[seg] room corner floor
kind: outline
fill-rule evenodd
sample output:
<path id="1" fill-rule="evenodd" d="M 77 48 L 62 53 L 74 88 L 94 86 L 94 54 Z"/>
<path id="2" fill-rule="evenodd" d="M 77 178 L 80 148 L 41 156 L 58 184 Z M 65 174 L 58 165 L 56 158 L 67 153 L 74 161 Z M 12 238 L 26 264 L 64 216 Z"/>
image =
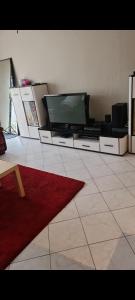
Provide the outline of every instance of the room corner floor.
<path id="1" fill-rule="evenodd" d="M 90 270 L 135 269 L 135 155 L 127 154 L 123 157 L 84 151 L 50 145 L 42 144 L 37 140 L 33 140 L 18 137 L 7 140 L 7 151 L 4 155 L 0 156 L 0 159 L 7 160 L 42 170 L 82 180 L 86 182 L 84 187 L 73 199 L 51 222 L 6 269 L 10 270 L 37 270 L 41 269 L 46 270 L 58 270 L 62 269 L 69 270 Z"/>

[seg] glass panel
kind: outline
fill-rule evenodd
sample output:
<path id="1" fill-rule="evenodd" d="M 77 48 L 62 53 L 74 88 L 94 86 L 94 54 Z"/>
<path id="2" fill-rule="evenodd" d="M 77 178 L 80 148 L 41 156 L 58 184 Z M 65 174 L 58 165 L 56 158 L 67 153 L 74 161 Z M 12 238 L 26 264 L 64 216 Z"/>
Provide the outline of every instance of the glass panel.
<path id="1" fill-rule="evenodd" d="M 18 134 L 18 128 L 16 116 L 13 104 L 12 100 L 11 102 L 11 132 L 14 134 Z"/>
<path id="2" fill-rule="evenodd" d="M 39 126 L 37 114 L 36 109 L 35 102 L 33 101 L 25 101 L 23 102 L 24 104 L 24 108 L 26 116 L 27 122 L 29 126 Z"/>

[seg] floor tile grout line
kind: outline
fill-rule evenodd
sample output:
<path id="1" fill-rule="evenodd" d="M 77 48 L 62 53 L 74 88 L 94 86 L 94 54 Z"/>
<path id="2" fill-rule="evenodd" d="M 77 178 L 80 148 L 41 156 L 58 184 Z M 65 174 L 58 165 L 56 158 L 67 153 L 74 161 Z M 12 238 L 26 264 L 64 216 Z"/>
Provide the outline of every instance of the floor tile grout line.
<path id="1" fill-rule="evenodd" d="M 109 206 L 108 208 L 111 214 L 118 226 L 123 235 L 123 236 L 126 240 L 128 243 L 134 255 L 135 255 L 135 250 L 134 252 L 131 246 L 126 237 L 126 236 L 123 231 L 120 225 L 116 219 L 113 213 L 110 209 Z M 106 203 L 105 197 L 104 200 Z M 106 202 L 107 207 L 108 205 Z"/>
<path id="2" fill-rule="evenodd" d="M 116 179 L 120 179 L 119 180 L 122 184 L 126 190 L 128 190 L 131 195 L 134 196 L 132 194 L 128 189 L 128 188 L 122 181 L 119 177 L 118 174 L 122 174 L 126 172 L 117 173 L 113 171 L 113 174 L 118 178 Z M 129 171 L 130 172 L 135 172 L 133 171 Z M 130 187 L 132 187 L 131 185 Z M 127 171 L 127 172 L 128 172 L 128 171 Z"/>
<path id="3" fill-rule="evenodd" d="M 86 242 L 88 243 L 83 245 L 82 245 L 75 247 L 77 246 L 73 247 L 64 249 L 62 249 L 58 251 L 54 251 L 49 254 L 51 255 L 56 254 L 62 252 L 66 252 L 66 251 L 75 249 L 82 248 L 88 246 L 90 246 L 106 242 L 110 241 L 117 240 L 124 238 L 125 238 L 123 234 L 122 236 L 109 239 L 101 240 L 97 242 L 91 243 Z M 42 256 L 46 256 L 48 255 L 44 255 Z"/>
<path id="4" fill-rule="evenodd" d="M 30 257 L 25 259 L 14 261 L 13 261 L 9 264 L 11 265 L 23 262 L 36 259 L 39 258 L 50 256 L 49 252 L 48 254 L 38 255 L 39 256 Z"/>
<path id="5" fill-rule="evenodd" d="M 123 231 L 120 225 L 117 221 L 113 213 L 110 209 L 109 207 L 108 207 L 112 215 L 116 222 L 123 234 L 125 239 L 126 239 L 127 242 L 130 248 L 134 254 L 135 256 L 135 252 L 131 246 L 127 238 L 126 237 L 126 236 Z M 116 176 L 124 186 L 127 191 L 128 189 L 124 183 L 123 184 L 122 180 L 120 180 L 120 179 L 117 175 L 115 171 L 114 174 Z M 105 201 L 105 198 L 104 199 Z"/>
<path id="6" fill-rule="evenodd" d="M 79 219 L 79 216 L 75 216 L 77 217 L 71 218 L 66 219 L 53 222 L 50 222 L 49 225 L 50 226 L 57 223 L 62 223 L 63 222 L 70 221 L 74 220 Z M 64 206 L 63 211 L 65 208 Z M 71 199 L 71 201 L 70 204 L 72 201 Z M 62 212 L 62 211 L 61 210 L 61 212 Z"/>
<path id="7" fill-rule="evenodd" d="M 48 237 L 49 251 L 49 259 L 50 269 L 51 271 L 51 263 L 50 250 L 50 242 L 49 229 L 49 224 L 48 227 Z"/>
<path id="8" fill-rule="evenodd" d="M 91 194 L 79 196 L 76 200 L 73 201 L 77 201 L 77 200 L 82 198 L 83 197 L 90 197 L 90 196 L 98 194 L 101 195 L 101 196 L 105 203 L 106 205 L 105 197 L 104 199 L 103 193 L 113 191 L 127 190 L 128 191 L 126 188 L 120 188 L 122 189 L 113 190 L 105 191 Z M 112 209 L 110 207 L 110 211 L 117 211 L 133 207 L 135 207 L 135 203 L 134 205 L 131 205 L 123 207 Z M 80 216 L 83 217 L 91 215 L 96 215 L 96 214 L 108 212 L 108 210 L 103 210 L 105 211 L 100 211 L 91 213 L 87 215 L 82 216 L 84 215 Z M 130 192 L 131 196 L 134 196 L 131 194 Z M 110 205 L 106 206 L 109 207 L 109 206 Z"/>
<path id="9" fill-rule="evenodd" d="M 133 186 L 127 187 L 128 192 L 131 194 L 131 197 L 132 195 L 135 199 L 135 195 L 131 192 L 133 191 L 129 191 L 131 190 L 129 189 L 134 187 L 135 189 L 135 185 Z"/>
<path id="10" fill-rule="evenodd" d="M 131 247 L 131 246 L 126 237 L 123 231 L 122 230 L 121 226 L 119 225 L 117 221 L 109 207 L 105 200 L 105 198 L 103 196 L 102 194 L 102 196 L 109 210 L 109 211 L 111 214 L 113 218 L 118 226 L 124 237 L 128 243 L 130 247 L 130 248 L 135 256 L 135 253 Z M 98 187 L 96 183 L 95 181 L 95 183 L 97 187 L 98 189 Z M 115 176 L 115 173 L 114 174 Z"/>
<path id="11" fill-rule="evenodd" d="M 130 187 L 125 186 L 125 184 L 120 180 L 120 178 L 116 175 L 120 173 L 115 173 L 115 172 L 113 173 L 121 182 L 123 186 L 123 188 L 119 188 L 122 189 L 124 188 L 130 192 L 128 189 L 128 188 L 130 188 L 131 186 Z M 108 164 L 105 161 L 104 162 L 109 167 Z M 134 171 L 127 171 L 127 172 L 134 172 Z M 103 193 L 100 190 L 99 193 Z M 106 203 L 105 198 L 104 201 L 105 201 L 106 205 L 108 204 Z M 135 185 L 132 185 L 132 187 L 135 186 Z M 111 209 L 108 210 L 111 212 Z M 128 161 L 130 163 L 126 158 L 126 161 Z M 120 208 L 120 209 L 124 209 L 124 208 Z M 84 167 L 87 168 L 87 166 Z M 121 172 L 121 173 L 124 173 L 124 172 Z M 95 185 L 96 184 L 94 180 Z M 116 190 L 116 189 L 113 189 L 113 190 Z M 133 194 L 130 193 L 133 196 Z M 132 165 L 132 166 L 135 167 Z M 115 209 L 118 210 L 118 209 Z M 131 244 L 130 247 L 131 247 Z M 103 195 L 102 196 L 103 197 Z M 113 171 L 113 170 L 112 170 Z M 108 175 L 109 176 L 109 175 Z M 105 176 L 104 176 L 105 177 Z M 94 179 L 94 178 L 93 178 Z M 97 187 L 98 188 L 98 187 Z M 98 189 L 99 190 L 99 189 Z M 107 191 L 108 191 L 108 190 Z M 105 191 L 106 192 L 106 191 Z M 95 193 L 96 194 L 96 193 Z M 131 207 L 131 206 L 130 206 Z M 128 207 L 127 208 L 128 208 Z M 113 214 L 112 214 L 113 215 Z M 114 216 L 113 216 L 114 217 Z M 130 235 L 131 236 L 131 235 Z M 126 237 L 126 236 L 125 236 Z M 116 238 L 115 239 L 116 239 Z"/>
<path id="12" fill-rule="evenodd" d="M 127 242 L 132 250 L 135 256 L 135 251 L 132 247 L 132 246 L 129 242 L 126 235 L 125 234 L 125 238 Z"/>
<path id="13" fill-rule="evenodd" d="M 119 188 L 120 189 L 124 189 L 124 187 L 127 191 L 128 189 L 120 179 L 117 175 L 119 173 L 114 172 L 114 170 L 112 170 L 113 175 L 112 173 L 113 176 L 114 174 L 121 183 L 122 183 L 123 187 Z M 102 191 L 99 190 L 101 189 L 99 189 L 95 179 L 94 177 L 92 178 L 93 180 L 96 185 L 96 187 L 97 187 L 100 193 L 112 191 L 119 190 L 117 189 L 113 189 Z M 107 164 L 105 160 L 105 165 L 106 165 L 110 168 L 108 165 L 108 162 Z M 102 177 L 110 176 L 112 175 L 106 175 Z M 133 196 L 131 192 L 129 191 L 132 196 Z M 121 174 L 125 173 L 123 172 L 121 173 L 119 174 Z M 103 199 L 105 200 L 104 196 Z M 119 209 L 124 209 L 122 208 L 121 208 Z"/>
<path id="14" fill-rule="evenodd" d="M 123 239 L 124 237 L 125 236 L 121 236 L 117 237 L 109 239 L 102 240 L 97 242 L 91 243 L 89 243 L 89 246 L 91 246 L 103 243 L 115 240 Z"/>
<path id="15" fill-rule="evenodd" d="M 96 267 L 94 259 L 89 246 L 86 234 L 84 228 L 82 221 L 80 216 L 79 216 L 80 222 L 84 233 L 85 237 L 88 247 L 90 253 L 91 259 L 92 257 L 93 264 L 95 268 L 96 271 Z M 78 213 L 79 214 L 79 213 L 76 203 L 75 204 L 76 208 Z"/>
<path id="16" fill-rule="evenodd" d="M 131 160 L 126 159 L 126 162 L 127 160 L 129 164 L 133 167 L 134 167 L 135 170 L 135 165 L 132 164 Z"/>
<path id="17" fill-rule="evenodd" d="M 112 173 L 114 174 L 111 174 L 116 176 L 119 181 L 120 181 L 123 186 L 121 189 L 124 188 L 128 189 L 126 188 L 128 188 L 122 181 L 119 177 L 119 176 L 116 175 L 121 174 L 125 173 L 126 172 L 117 173 L 113 171 L 115 170 L 112 170 Z M 99 189 L 97 185 L 94 177 L 92 177 L 94 181 L 94 182 L 96 185 L 99 191 Z M 103 191 L 102 192 L 112 191 L 110 190 L 114 190 L 116 189 L 112 189 Z M 102 176 L 102 177 L 111 176 L 111 175 L 104 175 L 106 176 Z M 109 167 L 107 163 L 105 161 L 105 164 Z M 129 172 L 133 172 L 135 171 L 131 171 Z"/>
<path id="18" fill-rule="evenodd" d="M 63 222 L 70 221 L 77 219 L 80 217 L 81 218 L 83 218 L 95 215 L 101 214 L 108 213 L 108 211 L 117 211 L 126 209 L 134 207 L 135 209 L 135 205 L 129 206 L 124 207 L 115 209 L 110 209 L 108 207 L 109 207 L 106 202 L 101 192 L 95 194 L 100 194 L 105 203 L 107 207 L 108 209 L 103 211 L 94 212 L 84 215 L 80 215 L 79 208 L 78 211 L 79 216 L 78 216 L 71 218 L 61 220 L 53 222 L 51 221 L 49 224 L 49 226 L 54 224 Z M 88 195 L 86 196 L 89 196 L 94 195 L 92 194 Z M 73 201 L 76 201 L 72 199 L 70 203 Z M 78 205 L 75 202 L 76 206 Z M 65 209 L 64 207 L 63 210 Z"/>
<path id="19" fill-rule="evenodd" d="M 120 172 L 118 173 L 113 170 L 110 166 L 110 163 L 108 163 L 105 161 L 104 161 L 106 166 L 110 167 L 109 168 L 109 170 L 110 168 L 114 175 L 115 174 L 121 174 L 125 172 L 124 170 L 124 172 Z M 120 163 L 124 161 L 118 162 L 120 161 L 117 162 L 117 161 L 115 163 Z M 133 165 L 131 166 L 135 169 L 135 167 Z M 135 170 L 134 171 L 126 171 L 129 172 L 134 172 Z M 127 160 L 126 159 L 126 161 L 127 161 Z M 112 163 L 113 165 L 113 162 Z M 131 164 L 130 163 L 130 165 L 131 165 Z"/>
<path id="20" fill-rule="evenodd" d="M 24 259 L 22 260 L 17 261 L 9 263 L 11 264 L 8 266 L 12 268 L 12 265 L 14 265 L 26 262 L 31 261 L 33 261 L 39 258 L 41 258 L 49 256 L 49 262 L 50 260 L 50 255 L 48 254 L 46 255 L 41 255 L 34 257 L 25 259 L 24 261 Z M 49 265 L 50 267 L 50 262 Z"/>
<path id="21" fill-rule="evenodd" d="M 114 215 L 112 213 L 112 215 L 115 220 L 117 224 L 121 230 L 123 234 L 123 235 L 131 249 L 134 255 L 135 255 L 135 252 L 132 248 L 127 238 L 126 237 L 125 233 L 123 232 L 121 227 L 119 223 L 117 221 Z"/>
<path id="22" fill-rule="evenodd" d="M 82 245 L 75 247 L 73 247 L 65 249 L 58 251 L 54 251 L 49 254 L 41 255 L 35 257 L 29 258 L 24 260 L 24 259 L 19 261 L 13 262 L 9 265 L 10 267 L 10 265 L 19 263 L 27 261 L 32 260 L 43 257 L 51 256 L 51 255 L 59 253 L 64 252 L 71 250 L 72 250 L 85 247 L 88 246 L 88 247 L 94 245 L 102 243 L 111 241 L 116 240 L 118 240 L 126 237 L 122 236 L 119 236 L 121 237 L 116 237 L 112 239 L 102 240 L 98 242 L 85 244 L 86 245 Z M 130 236 L 135 236 L 135 235 L 127 235 Z"/>

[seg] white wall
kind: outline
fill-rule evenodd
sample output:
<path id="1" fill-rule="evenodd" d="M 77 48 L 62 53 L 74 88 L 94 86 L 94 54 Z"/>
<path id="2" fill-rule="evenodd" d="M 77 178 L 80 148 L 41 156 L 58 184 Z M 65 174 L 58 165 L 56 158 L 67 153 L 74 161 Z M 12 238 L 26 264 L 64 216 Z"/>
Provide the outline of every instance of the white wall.
<path id="1" fill-rule="evenodd" d="M 48 82 L 49 84 L 51 93 L 60 92 L 70 92 L 87 91 L 91 96 L 91 107 L 92 115 L 99 119 L 104 119 L 104 113 L 111 113 L 111 104 L 118 102 L 128 101 L 128 77 L 135 69 L 135 31 L 105 30 L 50 30 L 31 30 L 19 30 L 18 35 L 16 30 L 0 30 L 0 59 L 12 57 L 16 72 L 19 80 L 26 77 L 37 82 Z"/>

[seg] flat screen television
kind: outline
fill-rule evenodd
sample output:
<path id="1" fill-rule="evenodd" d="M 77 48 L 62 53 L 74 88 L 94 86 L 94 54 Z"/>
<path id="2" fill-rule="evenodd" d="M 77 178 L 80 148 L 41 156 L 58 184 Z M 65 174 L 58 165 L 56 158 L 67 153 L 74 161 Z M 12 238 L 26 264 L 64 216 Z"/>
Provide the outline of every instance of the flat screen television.
<path id="1" fill-rule="evenodd" d="M 48 116 L 49 122 L 51 124 L 59 124 L 80 125 L 86 125 L 89 117 L 89 96 L 85 93 L 68 93 L 68 94 L 48 95 L 47 95 L 43 98 L 43 102 L 46 108 Z"/>

